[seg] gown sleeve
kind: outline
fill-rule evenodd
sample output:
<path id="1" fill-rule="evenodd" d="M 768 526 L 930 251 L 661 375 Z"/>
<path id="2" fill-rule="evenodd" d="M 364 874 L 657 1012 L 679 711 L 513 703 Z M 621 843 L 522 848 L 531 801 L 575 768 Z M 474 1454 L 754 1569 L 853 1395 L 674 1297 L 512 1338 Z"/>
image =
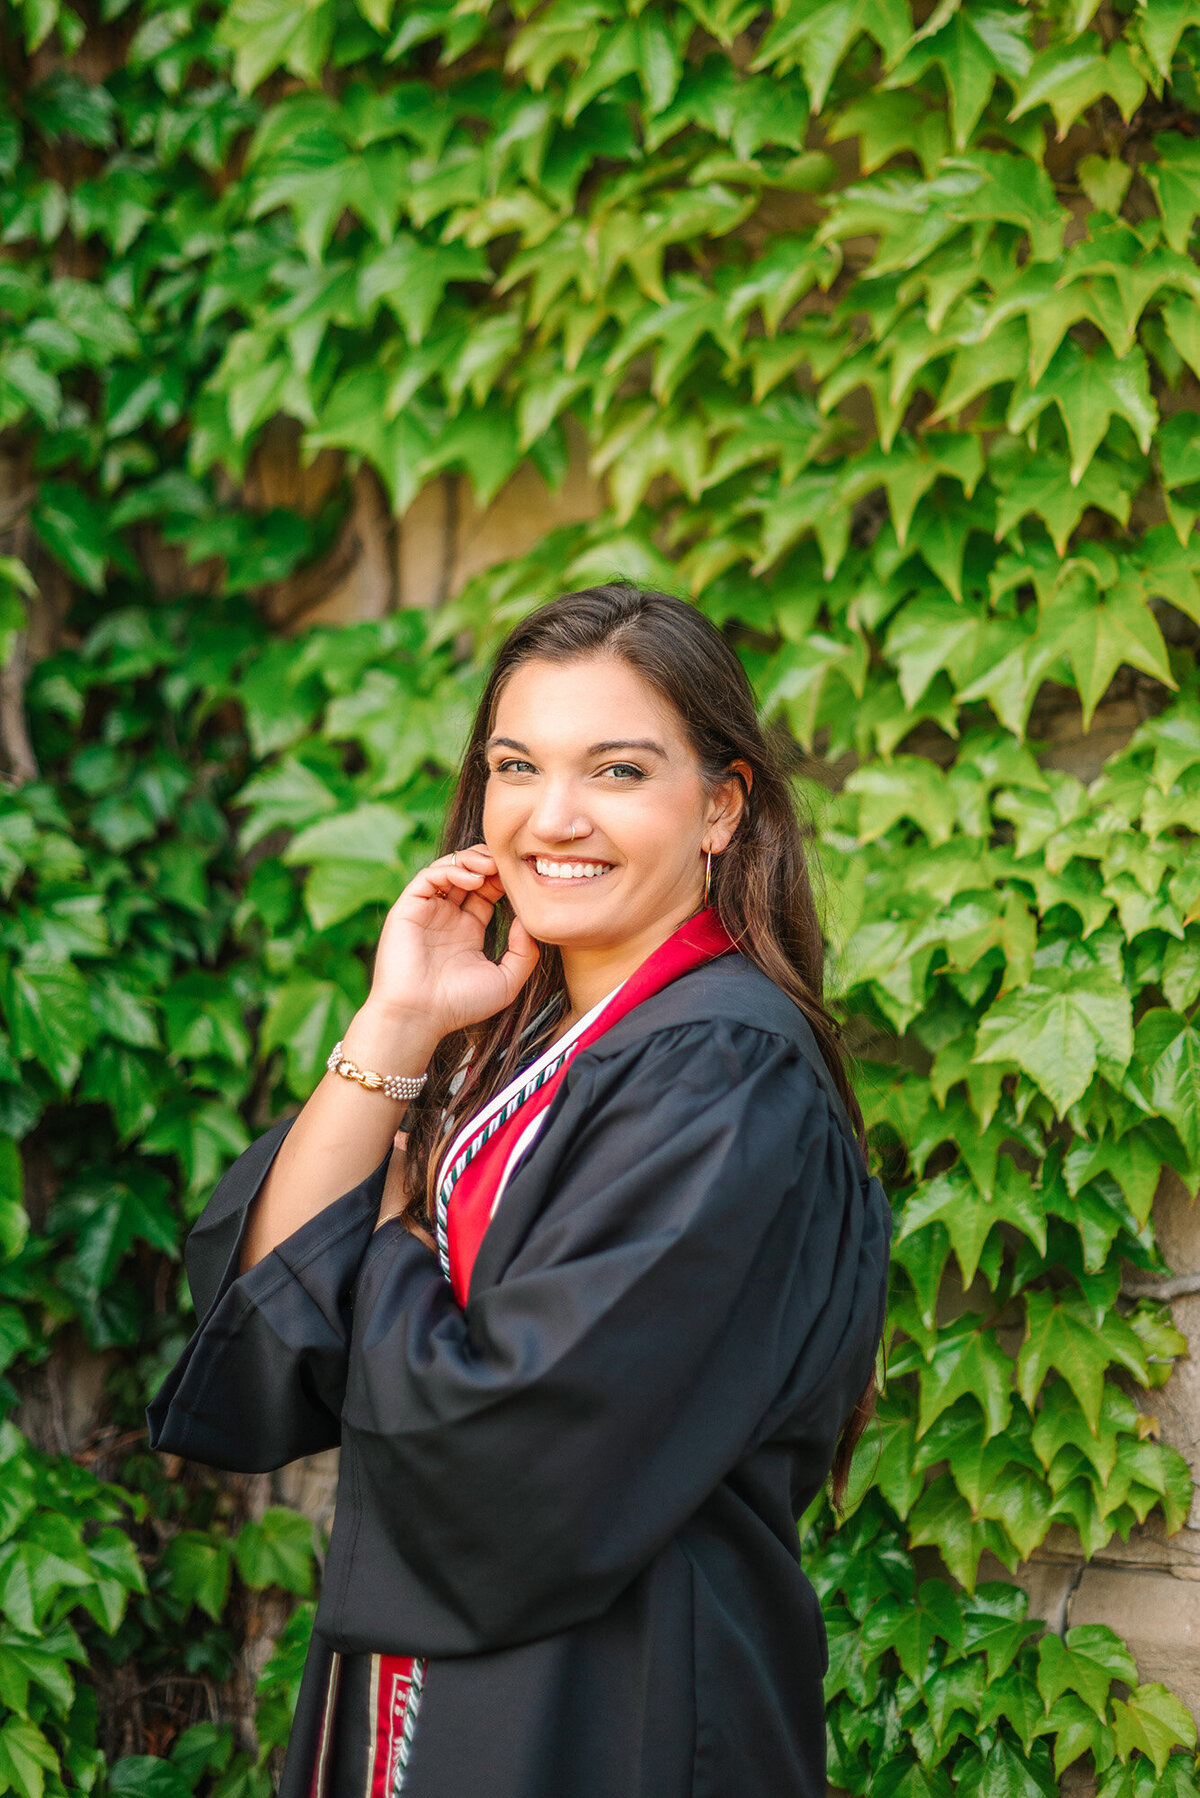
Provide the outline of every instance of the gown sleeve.
<path id="1" fill-rule="evenodd" d="M 185 1266 L 199 1326 L 147 1410 L 150 1447 L 234 1471 L 265 1471 L 339 1443 L 354 1284 L 374 1232 L 390 1154 L 363 1182 L 330 1204 L 242 1275 L 237 1270 L 251 1206 L 294 1119 L 282 1120 L 250 1145 L 222 1178 L 189 1235 L 185 1249 Z"/>
<path id="2" fill-rule="evenodd" d="M 353 1460 L 354 1513 L 335 1523 L 323 1594 L 323 1626 L 344 1642 L 391 1640 L 400 1617 L 414 1653 L 475 1653 L 538 1637 L 600 1614 L 684 1526 L 744 1456 L 780 1429 L 811 1458 L 814 1490 L 826 1474 L 838 1432 L 869 1375 L 881 1326 L 890 1213 L 794 1043 L 736 1023 L 669 1027 L 609 1056 L 583 1052 L 571 1070 L 571 1096 L 548 1126 L 529 1167 L 546 1157 L 548 1189 L 535 1223 L 499 1281 L 472 1291 L 461 1311 L 426 1252 L 395 1221 L 386 1223 L 356 1293 L 342 1448 Z M 515 1203 L 517 1175 L 503 1203 Z"/>

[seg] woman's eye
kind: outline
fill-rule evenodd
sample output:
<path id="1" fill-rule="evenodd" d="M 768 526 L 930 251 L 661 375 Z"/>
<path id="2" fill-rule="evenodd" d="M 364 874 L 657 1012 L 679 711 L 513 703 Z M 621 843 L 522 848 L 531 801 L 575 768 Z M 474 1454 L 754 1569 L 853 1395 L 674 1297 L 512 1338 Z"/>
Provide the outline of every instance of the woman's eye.
<path id="1" fill-rule="evenodd" d="M 491 766 L 489 772 L 493 774 L 512 775 L 522 775 L 536 771 L 534 764 L 524 758 L 510 757 L 501 760 Z M 645 770 L 634 764 L 624 763 L 610 764 L 599 771 L 602 776 L 611 776 L 622 781 L 639 781 L 645 777 Z"/>

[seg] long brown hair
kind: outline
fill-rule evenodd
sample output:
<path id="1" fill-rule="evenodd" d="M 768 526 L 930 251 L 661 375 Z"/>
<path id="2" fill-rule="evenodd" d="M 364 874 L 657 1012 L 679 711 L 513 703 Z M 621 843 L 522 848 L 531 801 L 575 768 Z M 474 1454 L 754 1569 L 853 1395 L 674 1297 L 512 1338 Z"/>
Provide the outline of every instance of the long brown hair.
<path id="1" fill-rule="evenodd" d="M 623 581 L 563 595 L 528 614 L 511 632 L 496 657 L 479 704 L 445 819 L 440 853 L 448 853 L 481 841 L 488 769 L 485 751 L 501 693 L 517 667 L 532 659 L 566 663 L 600 655 L 621 658 L 639 673 L 677 712 L 710 789 L 729 779 L 732 762 L 745 761 L 753 776 L 739 826 L 724 852 L 713 861 L 711 902 L 739 949 L 797 1004 L 810 1026 L 862 1145 L 863 1119 L 848 1076 L 837 1024 L 823 1002 L 824 947 L 795 800 L 781 751 L 759 726 L 754 696 L 741 662 L 717 629 L 695 607 L 676 597 Z M 427 1082 L 409 1115 L 406 1165 L 409 1227 L 432 1224 L 439 1153 L 449 1133 L 448 1109 L 460 1120 L 476 1112 L 513 1077 L 532 1024 L 566 993 L 560 956 L 554 946 L 543 946 L 537 966 L 513 1003 L 498 1014 L 443 1038 L 429 1066 Z M 873 1381 L 844 1428 L 830 1475 L 834 1500 L 840 1503 L 855 1445 L 871 1413 Z M 501 900 L 488 927 L 484 946 L 492 956 L 500 952 L 510 913 Z M 469 1054 L 466 1076 L 452 1095 L 451 1082 Z"/>

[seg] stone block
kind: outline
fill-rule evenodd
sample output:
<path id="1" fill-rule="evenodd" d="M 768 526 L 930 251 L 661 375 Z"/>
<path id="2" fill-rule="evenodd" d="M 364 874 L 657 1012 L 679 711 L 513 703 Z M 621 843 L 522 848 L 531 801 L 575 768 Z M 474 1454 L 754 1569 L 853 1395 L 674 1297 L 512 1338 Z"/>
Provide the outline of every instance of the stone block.
<path id="1" fill-rule="evenodd" d="M 1051 709 L 1036 721 L 1040 726 L 1037 733 L 1047 745 L 1039 759 L 1042 765 L 1071 773 L 1084 782 L 1091 782 L 1099 776 L 1107 760 L 1123 748 L 1134 731 L 1144 720 L 1144 714 L 1134 699 L 1115 698 L 1099 706 L 1087 731 L 1082 729 L 1082 714 L 1077 702 L 1058 703 L 1057 695 Z"/>
<path id="2" fill-rule="evenodd" d="M 1042 1618 L 1048 1630 L 1060 1635 L 1065 1628 L 1069 1605 L 1082 1572 L 1082 1564 L 1035 1560 L 1019 1565 L 1014 1580 L 1028 1595 L 1030 1617 Z"/>
<path id="3" fill-rule="evenodd" d="M 1013 1573 L 987 1552 L 981 1558 L 978 1575 L 980 1582 L 995 1580 L 1020 1586 L 1028 1594 L 1030 1618 L 1040 1618 L 1049 1630 L 1061 1634 L 1066 1626 L 1067 1605 L 1083 1569 L 1082 1556 L 1070 1559 L 1044 1557 L 1040 1552 L 1035 1558 L 1020 1564 Z"/>
<path id="4" fill-rule="evenodd" d="M 1171 1169 L 1164 1169 L 1155 1197 L 1153 1211 L 1155 1235 L 1164 1258 L 1175 1274 L 1200 1273 L 1200 1205 L 1178 1176 Z"/>
<path id="5" fill-rule="evenodd" d="M 1157 1418 L 1163 1440 L 1178 1449 L 1194 1471 L 1200 1466 L 1200 1348 L 1184 1354 L 1176 1363 L 1165 1385 L 1148 1393 L 1132 1392 L 1140 1408 Z M 1200 1204 L 1172 1170 L 1164 1170 L 1154 1201 L 1153 1218 L 1156 1239 L 1173 1276 L 1200 1276 Z M 1200 1293 L 1179 1292 L 1170 1301 L 1172 1320 L 1189 1342 L 1200 1345 Z M 1192 1500 L 1189 1532 L 1200 1542 L 1200 1491 Z M 1171 1560 L 1189 1559 L 1187 1547 L 1175 1538 Z M 1134 1288 L 1144 1276 L 1131 1275 L 1126 1290 Z"/>
<path id="6" fill-rule="evenodd" d="M 1093 1565 L 1085 1568 L 1067 1607 L 1067 1626 L 1106 1624 L 1125 1640 L 1135 1658 L 1140 1682 L 1161 1681 L 1200 1717 L 1200 1582 L 1144 1569 Z"/>
<path id="7" fill-rule="evenodd" d="M 1093 1564 L 1167 1573 L 1183 1578 L 1200 1580 L 1200 1531 L 1188 1525 L 1168 1537 L 1161 1512 L 1152 1512 L 1145 1523 L 1132 1529 L 1127 1542 L 1115 1534 L 1092 1559 Z M 1058 1524 L 1051 1526 L 1036 1554 L 1037 1560 L 1080 1563 L 1086 1559 L 1079 1537 L 1073 1529 Z"/>

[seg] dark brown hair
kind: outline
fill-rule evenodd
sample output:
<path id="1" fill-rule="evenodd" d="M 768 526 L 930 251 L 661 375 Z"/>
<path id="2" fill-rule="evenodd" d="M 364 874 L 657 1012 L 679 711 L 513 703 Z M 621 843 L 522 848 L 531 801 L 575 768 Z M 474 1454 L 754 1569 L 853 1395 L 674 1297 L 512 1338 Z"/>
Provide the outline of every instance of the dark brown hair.
<path id="1" fill-rule="evenodd" d="M 710 788 L 729 780 L 732 762 L 745 761 L 754 776 L 739 825 L 723 854 L 713 860 L 711 902 L 740 951 L 792 999 L 807 1019 L 861 1143 L 865 1140 L 861 1113 L 849 1080 L 836 1023 L 822 1001 L 824 948 L 795 801 L 781 750 L 762 731 L 750 685 L 740 660 L 716 628 L 693 606 L 675 596 L 618 581 L 561 596 L 531 612 L 514 628 L 498 652 L 479 704 L 445 820 L 442 854 L 482 841 L 484 796 L 488 775 L 485 747 L 493 729 L 499 697 L 516 668 L 533 659 L 563 663 L 601 655 L 624 659 L 676 710 Z M 511 1079 L 522 1053 L 522 1034 L 565 989 L 560 956 L 553 946 L 543 946 L 538 965 L 513 1003 L 502 1012 L 442 1040 L 429 1066 L 427 1083 L 409 1115 L 407 1165 L 409 1227 L 432 1226 L 438 1157 L 450 1127 L 445 1121 L 452 1078 L 470 1052 L 469 1069 L 452 1102 L 455 1118 L 470 1117 Z M 873 1381 L 844 1428 L 830 1476 L 835 1503 L 841 1500 L 855 1444 L 872 1412 Z M 488 953 L 498 954 L 510 914 L 503 900 L 494 912 L 485 941 Z"/>

